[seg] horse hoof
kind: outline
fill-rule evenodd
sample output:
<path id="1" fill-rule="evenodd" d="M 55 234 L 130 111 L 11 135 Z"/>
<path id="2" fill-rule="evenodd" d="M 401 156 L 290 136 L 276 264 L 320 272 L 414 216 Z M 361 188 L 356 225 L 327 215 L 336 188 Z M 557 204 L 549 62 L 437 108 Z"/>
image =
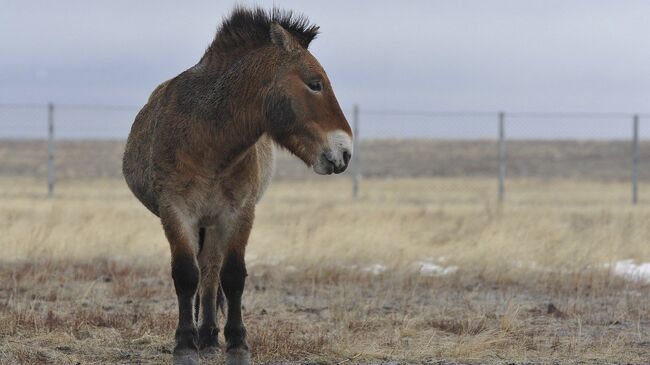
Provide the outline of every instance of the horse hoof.
<path id="1" fill-rule="evenodd" d="M 250 356 L 250 352 L 245 349 L 233 349 L 226 352 L 226 360 L 225 365 L 250 365 L 251 363 Z"/>
<path id="2" fill-rule="evenodd" d="M 199 365 L 199 357 L 197 352 L 195 351 L 186 351 L 188 352 L 176 353 L 174 354 L 173 359 L 174 360 L 173 364 L 176 365 Z"/>

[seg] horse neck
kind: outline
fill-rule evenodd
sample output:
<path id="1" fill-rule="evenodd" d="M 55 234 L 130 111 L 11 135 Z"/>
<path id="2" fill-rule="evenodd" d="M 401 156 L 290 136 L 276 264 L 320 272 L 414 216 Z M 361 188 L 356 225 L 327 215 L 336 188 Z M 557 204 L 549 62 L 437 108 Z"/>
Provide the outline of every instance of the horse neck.
<path id="1" fill-rule="evenodd" d="M 243 160 L 246 155 L 251 152 L 253 147 L 264 132 L 264 116 L 262 106 L 264 98 L 262 90 L 266 90 L 262 76 L 250 76 L 261 74 L 230 69 L 221 75 L 218 82 L 207 90 L 203 104 L 198 108 L 204 128 L 196 137 L 202 140 L 200 145 L 210 146 L 209 150 L 213 152 L 212 160 L 221 167 L 227 167 Z"/>

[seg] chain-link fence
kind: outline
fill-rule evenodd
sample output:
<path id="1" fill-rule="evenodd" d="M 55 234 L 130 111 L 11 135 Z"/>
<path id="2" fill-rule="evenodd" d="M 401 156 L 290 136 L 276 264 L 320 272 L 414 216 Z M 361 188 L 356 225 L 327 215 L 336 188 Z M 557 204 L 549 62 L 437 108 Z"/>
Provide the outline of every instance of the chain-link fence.
<path id="1" fill-rule="evenodd" d="M 466 194 L 455 200 L 476 199 L 522 204 L 561 203 L 570 200 L 576 203 L 635 203 L 644 201 L 643 188 L 650 179 L 650 141 L 643 138 L 650 135 L 650 115 L 646 113 L 599 113 L 503 112 L 481 111 L 463 112 L 380 110 L 355 107 L 345 111 L 357 135 L 353 167 L 339 178 L 350 179 L 350 195 L 364 198 L 364 181 L 383 179 L 388 181 L 428 179 L 441 195 Z M 54 195 L 57 185 L 88 179 L 121 179 L 121 156 L 130 126 L 139 108 L 134 106 L 78 105 L 0 104 L 0 178 L 19 177 L 43 180 L 44 192 Z M 281 152 L 277 160 L 275 180 L 309 180 L 317 177 L 286 152 Z"/>

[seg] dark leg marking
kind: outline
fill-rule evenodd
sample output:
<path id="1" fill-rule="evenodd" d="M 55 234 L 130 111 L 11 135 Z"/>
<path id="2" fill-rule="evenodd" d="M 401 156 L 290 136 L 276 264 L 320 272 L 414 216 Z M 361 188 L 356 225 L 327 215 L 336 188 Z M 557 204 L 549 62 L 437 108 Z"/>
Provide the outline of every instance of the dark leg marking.
<path id="1" fill-rule="evenodd" d="M 204 243 L 199 254 L 198 260 L 201 272 L 200 287 L 200 304 L 197 304 L 197 309 L 201 312 L 197 312 L 197 316 L 200 320 L 199 332 L 199 347 L 203 355 L 212 355 L 218 352 L 218 334 L 219 330 L 217 312 L 216 310 L 220 271 L 223 259 L 223 243 L 219 241 L 221 238 L 217 230 L 212 228 L 202 230 L 204 231 L 202 240 Z"/>
<path id="2" fill-rule="evenodd" d="M 214 295 L 210 294 L 206 295 L 204 294 L 203 299 L 201 304 L 203 313 L 203 318 L 199 330 L 199 349 L 207 349 L 211 348 L 216 349 L 218 346 L 218 336 L 219 330 L 216 315 L 216 299 Z"/>
<path id="3" fill-rule="evenodd" d="M 241 299 L 245 284 L 247 273 L 243 256 L 243 253 L 235 252 L 230 251 L 226 257 L 221 273 L 221 285 L 226 298 L 228 302 L 227 321 L 224 329 L 224 333 L 227 344 L 227 351 L 233 349 L 241 349 L 248 350 L 248 345 L 246 342 L 246 330 L 242 320 L 241 307 Z"/>
<path id="4" fill-rule="evenodd" d="M 175 336 L 176 340 L 176 345 L 174 349 L 174 354 L 182 354 L 189 351 L 196 351 L 198 348 L 198 335 L 194 320 L 193 311 L 194 307 L 193 302 L 199 283 L 199 270 L 194 260 L 194 258 L 188 255 L 179 255 L 172 258 L 172 276 L 174 283 L 178 300 L 179 314 L 179 321 Z"/>

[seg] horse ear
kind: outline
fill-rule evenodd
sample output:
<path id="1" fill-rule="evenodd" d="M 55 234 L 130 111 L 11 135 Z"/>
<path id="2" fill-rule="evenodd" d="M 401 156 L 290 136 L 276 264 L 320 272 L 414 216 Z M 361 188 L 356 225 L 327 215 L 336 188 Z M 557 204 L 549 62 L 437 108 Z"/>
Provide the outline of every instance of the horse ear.
<path id="1" fill-rule="evenodd" d="M 291 34 L 278 23 L 272 23 L 270 27 L 270 36 L 272 43 L 276 45 L 285 49 L 285 50 L 290 52 L 294 50 L 299 46 L 296 41 Z"/>

